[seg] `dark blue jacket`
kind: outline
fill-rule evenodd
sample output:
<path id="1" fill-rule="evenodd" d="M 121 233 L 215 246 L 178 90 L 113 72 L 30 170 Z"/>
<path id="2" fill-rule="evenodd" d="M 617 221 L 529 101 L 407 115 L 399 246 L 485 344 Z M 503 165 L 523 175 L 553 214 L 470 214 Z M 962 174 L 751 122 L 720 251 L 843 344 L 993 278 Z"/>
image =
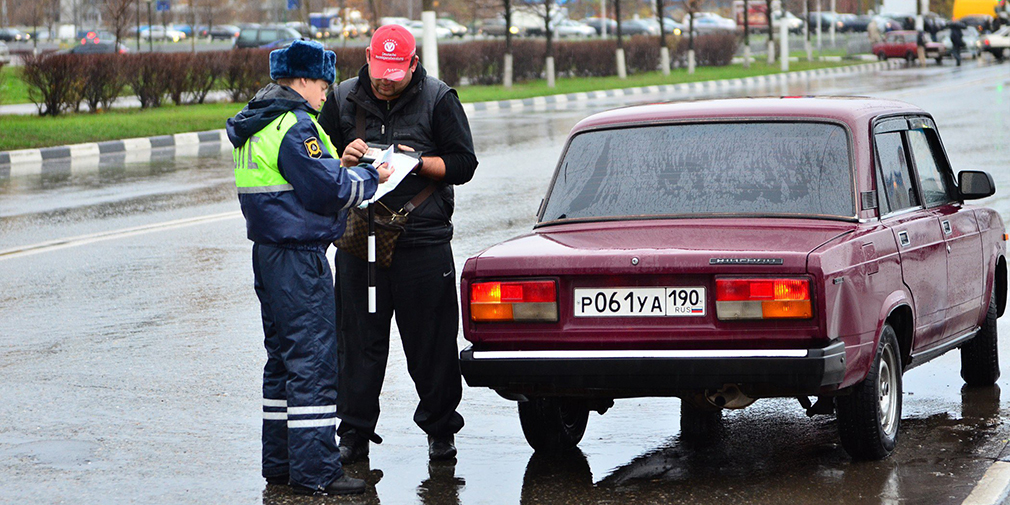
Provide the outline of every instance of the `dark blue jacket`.
<path id="1" fill-rule="evenodd" d="M 318 246 L 327 244 L 340 237 L 344 229 L 347 210 L 373 195 L 378 184 L 378 173 L 370 164 L 344 169 L 335 153 L 330 152 L 321 129 L 314 121 L 316 111 L 296 92 L 284 86 L 270 84 L 260 90 L 244 109 L 228 121 L 226 130 L 233 147 L 240 149 L 254 136 L 256 141 L 265 140 L 264 144 L 280 144 L 275 165 L 264 167 L 238 165 L 236 177 L 244 177 L 240 170 L 277 170 L 288 184 L 283 187 L 275 185 L 259 188 L 239 187 L 241 209 L 246 219 L 248 238 L 257 243 Z M 293 115 L 295 123 L 284 131 L 281 125 L 266 127 L 285 114 Z"/>

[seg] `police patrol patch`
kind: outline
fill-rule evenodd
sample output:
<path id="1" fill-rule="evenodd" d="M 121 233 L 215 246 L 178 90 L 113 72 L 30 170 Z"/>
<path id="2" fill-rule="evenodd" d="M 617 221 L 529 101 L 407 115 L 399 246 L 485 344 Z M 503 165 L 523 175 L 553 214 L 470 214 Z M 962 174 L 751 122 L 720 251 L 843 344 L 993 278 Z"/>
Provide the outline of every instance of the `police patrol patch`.
<path id="1" fill-rule="evenodd" d="M 321 157 L 323 153 L 318 140 L 315 136 L 303 141 L 309 157 L 317 159 Z"/>

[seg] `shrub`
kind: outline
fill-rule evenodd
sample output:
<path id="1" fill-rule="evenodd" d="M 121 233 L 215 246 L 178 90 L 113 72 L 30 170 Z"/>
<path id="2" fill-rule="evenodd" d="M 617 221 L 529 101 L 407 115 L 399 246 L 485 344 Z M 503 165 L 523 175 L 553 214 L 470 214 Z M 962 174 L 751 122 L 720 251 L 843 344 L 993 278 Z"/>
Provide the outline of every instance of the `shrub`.
<path id="1" fill-rule="evenodd" d="M 252 98 L 258 90 L 270 82 L 269 71 L 269 50 L 259 49 L 242 49 L 227 52 L 227 62 L 223 74 L 224 84 L 233 102 L 245 102 Z"/>
<path id="2" fill-rule="evenodd" d="M 23 57 L 24 64 L 22 72 L 23 79 L 29 87 L 29 98 L 36 104 L 40 115 L 48 115 L 55 116 L 70 109 L 80 102 L 84 80 L 78 69 L 78 59 L 73 55 L 63 55 L 45 54 L 33 55 L 29 54 Z"/>
<path id="3" fill-rule="evenodd" d="M 641 35 L 631 37 L 625 45 L 627 73 L 650 72 L 654 71 L 659 68 L 660 60 L 660 55 L 659 38 Z"/>
<path id="4" fill-rule="evenodd" d="M 196 103 L 204 103 L 206 96 L 214 87 L 224 72 L 226 64 L 222 52 L 204 52 L 202 53 L 197 53 L 191 63 L 192 65 L 190 77 L 190 90 L 193 94 L 192 101 Z"/>
<path id="5" fill-rule="evenodd" d="M 616 75 L 616 40 L 606 40 L 604 41 L 567 41 L 555 43 L 555 67 L 559 76 L 578 77 L 592 77 Z"/>
<path id="6" fill-rule="evenodd" d="M 145 53 L 130 55 L 124 60 L 128 63 L 124 66 L 128 75 L 127 79 L 141 103 L 141 108 L 160 107 L 162 102 L 169 88 L 169 71 L 164 64 L 165 54 Z"/>
<path id="7" fill-rule="evenodd" d="M 339 47 L 335 48 L 330 48 L 336 53 L 336 83 L 357 76 L 361 68 L 366 62 L 364 48 L 358 47 Z"/>
<path id="8" fill-rule="evenodd" d="M 80 72 L 84 78 L 82 93 L 82 99 L 89 107 L 92 112 L 97 112 L 100 107 L 107 110 L 123 91 L 126 83 L 122 70 L 123 56 L 112 54 L 95 54 L 79 56 Z"/>
<path id="9" fill-rule="evenodd" d="M 730 64 L 737 51 L 739 43 L 739 39 L 735 33 L 715 33 L 698 36 L 695 41 L 696 55 L 696 61 L 699 66 L 725 66 Z"/>
<path id="10" fill-rule="evenodd" d="M 162 66 L 167 94 L 176 106 L 183 104 L 183 96 L 191 91 L 193 79 L 192 77 L 193 71 L 194 53 L 181 52 L 179 53 L 166 54 L 162 56 Z"/>
<path id="11" fill-rule="evenodd" d="M 6 91 L 8 85 L 5 81 L 4 77 L 2 70 L 5 64 L 6 63 L 0 62 L 0 104 L 4 103 L 3 102 L 3 96 Z"/>

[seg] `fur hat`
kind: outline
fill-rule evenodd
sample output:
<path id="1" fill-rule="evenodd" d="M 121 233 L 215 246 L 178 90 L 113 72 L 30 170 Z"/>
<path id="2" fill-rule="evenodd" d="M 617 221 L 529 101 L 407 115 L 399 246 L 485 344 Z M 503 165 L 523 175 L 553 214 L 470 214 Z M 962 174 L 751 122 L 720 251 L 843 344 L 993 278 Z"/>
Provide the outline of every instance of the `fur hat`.
<path id="1" fill-rule="evenodd" d="M 288 47 L 270 52 L 270 77 L 274 80 L 285 78 L 297 78 L 320 79 L 332 84 L 335 79 L 335 69 L 336 57 L 333 51 L 326 50 L 320 42 L 296 40 Z"/>

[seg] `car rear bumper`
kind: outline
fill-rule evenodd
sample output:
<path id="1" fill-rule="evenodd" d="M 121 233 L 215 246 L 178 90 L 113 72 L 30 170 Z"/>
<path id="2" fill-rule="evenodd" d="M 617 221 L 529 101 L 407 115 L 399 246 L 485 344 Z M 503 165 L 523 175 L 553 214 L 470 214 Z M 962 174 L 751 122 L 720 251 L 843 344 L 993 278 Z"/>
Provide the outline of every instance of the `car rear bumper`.
<path id="1" fill-rule="evenodd" d="M 774 396 L 812 395 L 840 384 L 845 376 L 845 348 L 842 342 L 836 341 L 823 348 L 790 350 L 638 351 L 571 350 L 563 351 L 481 351 L 468 347 L 460 353 L 460 367 L 467 384 L 472 387 L 489 387 L 502 393 L 583 395 L 616 397 L 678 395 L 693 391 L 722 388 L 725 384 L 736 384 L 755 395 Z"/>

